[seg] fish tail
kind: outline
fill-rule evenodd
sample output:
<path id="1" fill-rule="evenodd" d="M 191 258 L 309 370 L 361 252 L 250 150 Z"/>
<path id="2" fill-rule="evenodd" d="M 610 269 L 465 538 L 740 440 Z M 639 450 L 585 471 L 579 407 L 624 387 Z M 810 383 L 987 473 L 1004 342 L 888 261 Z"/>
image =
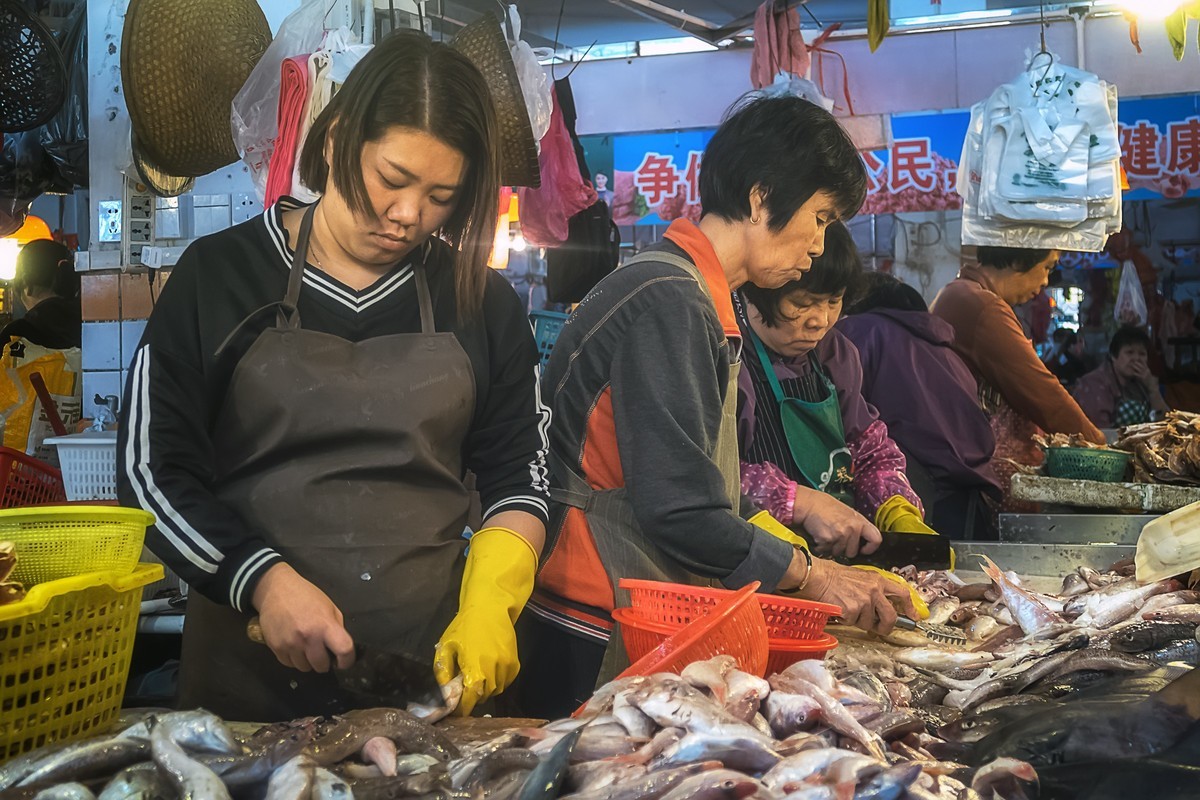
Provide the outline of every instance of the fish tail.
<path id="1" fill-rule="evenodd" d="M 992 580 L 1000 585 L 1005 579 L 1004 575 L 997 565 L 986 555 L 981 555 L 981 565 L 984 573 Z"/>

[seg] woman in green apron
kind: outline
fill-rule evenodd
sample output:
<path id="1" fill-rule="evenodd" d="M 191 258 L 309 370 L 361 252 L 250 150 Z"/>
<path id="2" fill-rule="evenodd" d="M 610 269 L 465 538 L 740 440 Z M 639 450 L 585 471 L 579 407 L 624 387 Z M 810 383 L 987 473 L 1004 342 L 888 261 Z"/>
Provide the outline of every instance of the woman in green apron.
<path id="1" fill-rule="evenodd" d="M 905 459 L 873 407 L 862 397 L 862 367 L 854 346 L 833 327 L 841 312 L 843 300 L 862 272 L 859 257 L 849 230 L 839 222 L 827 230 L 824 252 L 802 278 L 772 290 L 747 284 L 734 298 L 746 346 L 745 368 L 739 379 L 739 450 L 742 461 L 743 491 L 811 541 L 816 551 L 854 562 L 886 567 L 914 564 L 926 569 L 950 566 L 949 542 L 924 524 L 921 502 L 904 475 Z"/>
<path id="2" fill-rule="evenodd" d="M 1149 369 L 1150 336 L 1143 330 L 1133 326 L 1123 326 L 1110 341 L 1109 357 L 1100 367 L 1081 378 L 1072 393 L 1090 420 L 1099 428 L 1116 428 L 1149 422 L 1170 410 L 1160 391 L 1157 377 Z"/>
<path id="3" fill-rule="evenodd" d="M 463 711 L 508 687 L 518 671 L 514 623 L 532 589 L 546 519 L 545 414 L 537 395 L 537 353 L 521 302 L 502 278 L 487 268 L 501 175 L 501 146 L 495 108 L 483 76 L 465 55 L 414 32 L 390 35 L 363 58 L 309 131 L 298 165 L 304 183 L 324 195 L 307 208 L 286 197 L 261 216 L 196 241 L 186 250 L 155 308 L 131 368 L 120 440 L 120 499 L 157 515 L 146 544 L 191 586 L 180 673 L 180 707 L 202 706 L 231 719 L 273 721 L 333 712 L 374 699 L 360 697 L 338 677 L 362 653 L 410 655 L 431 681 L 464 677 Z M 484 512 L 464 558 L 471 497 L 463 478 L 473 472 Z M 256 613 L 266 647 L 247 639 L 247 622 Z"/>

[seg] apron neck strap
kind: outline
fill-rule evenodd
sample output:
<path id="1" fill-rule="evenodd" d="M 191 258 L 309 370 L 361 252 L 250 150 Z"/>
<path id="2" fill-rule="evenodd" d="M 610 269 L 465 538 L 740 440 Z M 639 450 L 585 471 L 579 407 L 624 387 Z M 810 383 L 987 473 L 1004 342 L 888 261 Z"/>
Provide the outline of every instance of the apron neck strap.
<path id="1" fill-rule="evenodd" d="M 305 210 L 301 223 L 296 246 L 293 252 L 287 291 L 279 310 L 279 327 L 299 328 L 299 316 L 297 306 L 303 281 L 303 274 L 307 258 L 316 202 Z"/>
<path id="2" fill-rule="evenodd" d="M 431 334 L 436 332 L 431 298 L 423 259 L 414 263 L 413 267 L 418 297 L 421 322 L 421 329 L 423 334 Z"/>
<path id="3" fill-rule="evenodd" d="M 753 344 L 759 361 L 765 373 L 765 376 L 778 404 L 782 405 L 785 398 L 780 381 L 767 354 L 765 346 L 755 331 L 747 324 L 747 332 Z"/>

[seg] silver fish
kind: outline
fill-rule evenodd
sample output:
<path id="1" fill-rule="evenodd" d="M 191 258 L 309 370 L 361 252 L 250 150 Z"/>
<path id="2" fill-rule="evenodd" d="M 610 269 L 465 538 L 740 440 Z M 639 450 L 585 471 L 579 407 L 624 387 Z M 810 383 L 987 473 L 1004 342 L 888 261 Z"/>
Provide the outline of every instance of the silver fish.
<path id="1" fill-rule="evenodd" d="M 1150 597 L 1170 591 L 1170 582 L 1155 582 L 1143 587 L 1135 586 L 1125 591 L 1107 595 L 1096 593 L 1080 596 L 1084 600 L 1082 612 L 1076 621 L 1077 625 L 1088 626 L 1102 629 L 1133 616 Z"/>
<path id="2" fill-rule="evenodd" d="M 601 789 L 642 777 L 647 773 L 646 767 L 636 764 L 610 761 L 578 763 L 568 768 L 568 782 L 575 792 L 585 792 Z"/>
<path id="3" fill-rule="evenodd" d="M 701 773 L 687 778 L 660 799 L 663 800 L 740 800 L 751 796 L 762 788 L 762 784 L 744 774 L 727 769 Z"/>
<path id="4" fill-rule="evenodd" d="M 203 709 L 171 712 L 158 715 L 152 715 L 119 733 L 122 738 L 138 738 L 148 740 L 154 727 L 165 726 L 174 742 L 191 751 L 224 755 L 242 754 L 244 749 L 221 718 Z"/>
<path id="5" fill-rule="evenodd" d="M 948 622 L 952 614 L 958 609 L 961 604 L 961 599 L 951 596 L 949 597 L 940 597 L 936 599 L 928 606 L 929 612 L 929 617 L 923 621 L 928 623 L 939 624 L 944 624 Z"/>
<path id="6" fill-rule="evenodd" d="M 442 705 L 424 705 L 416 703 L 409 703 L 406 709 L 412 716 L 429 724 L 434 724 L 448 716 L 456 710 L 461 700 L 464 686 L 464 676 L 460 673 L 449 682 L 441 686 L 443 701 Z"/>
<path id="7" fill-rule="evenodd" d="M 725 705 L 728 688 L 726 682 L 726 676 L 737 667 L 737 661 L 733 656 L 723 655 L 704 661 L 693 662 L 681 671 L 680 676 L 684 681 L 698 689 L 707 689 L 719 705 Z"/>
<path id="8" fill-rule="evenodd" d="M 1046 628 L 1063 622 L 1061 617 L 1047 608 L 1027 591 L 1016 585 L 986 556 L 982 556 L 983 562 L 983 570 L 993 581 L 1000 590 L 1006 606 L 1022 629 L 1027 634 L 1035 633 Z"/>
<path id="9" fill-rule="evenodd" d="M 1183 621 L 1200 624 L 1200 603 L 1195 604 L 1183 604 L 1160 609 L 1143 615 L 1144 619 L 1159 620 Z"/>
<path id="10" fill-rule="evenodd" d="M 985 666 L 995 658 L 989 653 L 934 647 L 922 647 L 920 648 L 908 648 L 898 651 L 893 655 L 896 661 L 915 667 L 939 671 L 955 668 L 975 668 Z"/>
<path id="11" fill-rule="evenodd" d="M 847 762 L 847 766 L 854 768 L 878 765 L 880 760 L 851 751 L 834 748 L 805 751 L 789 757 L 780 762 L 763 776 L 762 782 L 775 791 L 790 792 L 799 787 L 814 775 L 828 773 L 841 762 Z"/>
<path id="12" fill-rule="evenodd" d="M 119 735 L 112 738 L 93 740 L 68 746 L 45 758 L 32 764 L 32 770 L 14 784 L 20 787 L 40 787 L 109 774 L 145 759 L 150 750 L 149 744 L 143 739 L 129 738 Z"/>
<path id="13" fill-rule="evenodd" d="M 96 796 L 85 786 L 79 783 L 66 783 L 41 790 L 34 796 L 33 800 L 96 800 Z"/>
<path id="14" fill-rule="evenodd" d="M 654 722 L 636 706 L 631 703 L 629 693 L 625 692 L 615 696 L 611 714 L 625 727 L 629 736 L 642 739 L 650 739 L 658 729 Z"/>
<path id="15" fill-rule="evenodd" d="M 760 708 L 763 699 L 769 695 L 770 691 L 769 683 L 761 678 L 738 670 L 733 670 L 726 677 L 728 691 L 725 709 L 733 716 L 743 721 L 753 724 L 753 720 Z"/>
<path id="16" fill-rule="evenodd" d="M 776 689 L 767 696 L 764 706 L 769 724 L 777 736 L 785 737 L 804 730 L 812 726 L 820 716 L 821 705 L 814 699 L 806 695 L 789 693 Z"/>
<path id="17" fill-rule="evenodd" d="M 722 768 L 719 762 L 701 763 L 678 768 L 649 773 L 633 779 L 570 795 L 571 800 L 647 800 L 661 797 L 690 777 L 696 774 Z"/>
<path id="18" fill-rule="evenodd" d="M 790 680 L 783 675 L 778 675 L 774 678 L 780 682 L 772 685 L 790 692 L 809 696 L 820 705 L 822 719 L 827 726 L 860 743 L 871 755 L 880 760 L 884 760 L 884 751 L 879 737 L 866 730 L 849 712 L 842 704 L 815 685 L 796 680 Z"/>
<path id="19" fill-rule="evenodd" d="M 174 800 L 175 792 L 165 777 L 152 763 L 150 768 L 136 767 L 126 769 L 117 774 L 105 787 L 97 800 Z"/>
<path id="20" fill-rule="evenodd" d="M 661 756 L 651 765 L 651 769 L 657 769 L 681 766 L 688 764 L 711 761 L 719 761 L 729 768 L 758 773 L 769 769 L 780 761 L 782 757 L 774 748 L 774 740 L 756 733 L 752 738 L 739 732 L 725 735 L 705 733 L 688 733 L 678 742 L 665 750 Z"/>
<path id="21" fill-rule="evenodd" d="M 225 785 L 213 771 L 189 757 L 180 746 L 172 739 L 171 730 L 167 725 L 160 724 L 154 727 L 150 735 L 150 744 L 155 763 L 166 772 L 181 797 L 185 800 L 204 798 L 206 800 L 231 800 L 229 792 Z"/>
<path id="22" fill-rule="evenodd" d="M 631 698 L 632 702 L 659 725 L 665 727 L 680 727 L 690 732 L 711 733 L 729 733 L 741 731 L 751 736 L 760 735 L 753 727 L 730 714 L 708 697 L 682 681 L 669 682 L 664 681 L 639 690 Z"/>

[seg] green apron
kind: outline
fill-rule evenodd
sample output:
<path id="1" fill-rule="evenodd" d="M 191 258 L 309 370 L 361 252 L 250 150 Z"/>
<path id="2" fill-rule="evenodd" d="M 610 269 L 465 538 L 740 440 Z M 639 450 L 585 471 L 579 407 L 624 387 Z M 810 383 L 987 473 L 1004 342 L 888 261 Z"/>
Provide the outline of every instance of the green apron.
<path id="1" fill-rule="evenodd" d="M 763 344 L 757 335 L 747 325 L 747 332 L 775 397 L 785 438 L 796 466 L 811 488 L 822 491 L 853 507 L 854 501 L 851 453 L 847 447 L 836 389 L 813 355 L 809 355 L 815 372 L 822 379 L 827 391 L 826 399 L 819 402 L 810 402 L 785 396 Z"/>

